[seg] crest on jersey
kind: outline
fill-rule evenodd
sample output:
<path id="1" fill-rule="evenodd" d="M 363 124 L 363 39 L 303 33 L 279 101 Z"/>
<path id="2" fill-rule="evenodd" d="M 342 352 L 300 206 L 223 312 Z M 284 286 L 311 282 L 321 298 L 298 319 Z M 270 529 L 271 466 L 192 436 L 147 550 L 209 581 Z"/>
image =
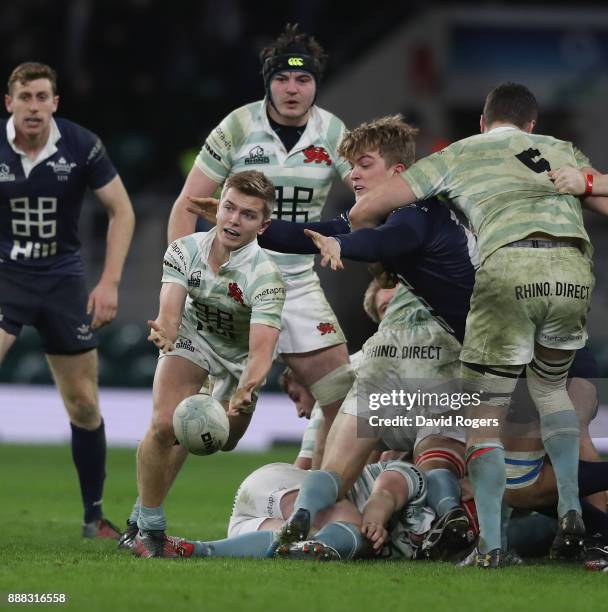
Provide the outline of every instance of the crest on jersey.
<path id="1" fill-rule="evenodd" d="M 270 158 L 266 155 L 263 147 L 258 145 L 249 150 L 249 157 L 244 159 L 245 165 L 256 164 L 266 164 L 270 163 Z"/>
<path id="2" fill-rule="evenodd" d="M 329 322 L 322 322 L 317 325 L 317 329 L 321 334 L 322 336 L 328 334 L 332 333 L 336 333 L 335 325 Z"/>
<path id="3" fill-rule="evenodd" d="M 304 163 L 314 163 L 319 164 L 324 163 L 328 166 L 332 166 L 332 161 L 328 153 L 324 147 L 316 146 L 312 145 L 303 150 L 305 158 Z"/>
<path id="4" fill-rule="evenodd" d="M 77 164 L 73 162 L 68 162 L 63 156 L 57 161 L 48 161 L 46 165 L 51 167 L 55 173 L 58 180 L 63 181 L 67 181 L 68 177 L 72 170 Z"/>
<path id="5" fill-rule="evenodd" d="M 201 279 L 201 270 L 193 272 L 188 280 L 188 286 L 193 287 L 200 287 Z"/>
<path id="6" fill-rule="evenodd" d="M 242 305 L 244 305 L 243 293 L 236 282 L 231 282 L 233 283 L 229 283 L 227 295 Z"/>
<path id="7" fill-rule="evenodd" d="M 12 172 L 11 174 L 9 165 L 5 163 L 0 163 L 0 182 L 4 182 L 15 181 L 15 176 Z"/>

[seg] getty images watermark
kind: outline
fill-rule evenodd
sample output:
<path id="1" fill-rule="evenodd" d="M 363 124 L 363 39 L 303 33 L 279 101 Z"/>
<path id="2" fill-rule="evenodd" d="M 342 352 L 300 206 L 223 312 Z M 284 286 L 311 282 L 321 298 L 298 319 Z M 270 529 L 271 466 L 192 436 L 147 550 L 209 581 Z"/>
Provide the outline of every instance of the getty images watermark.
<path id="1" fill-rule="evenodd" d="M 426 392 L 419 389 L 413 392 L 394 389 L 388 392 L 369 393 L 367 405 L 370 411 L 407 411 L 424 412 L 424 414 L 391 414 L 384 416 L 377 414 L 372 414 L 366 417 L 371 427 L 419 427 L 429 426 L 440 427 L 468 427 L 472 428 L 487 427 L 495 427 L 499 425 L 499 420 L 491 418 L 468 418 L 460 414 L 450 414 L 448 410 L 457 411 L 463 408 L 479 406 L 482 402 L 480 392 L 467 393 L 463 392 Z M 439 415 L 427 413 L 427 410 L 436 412 L 440 411 Z"/>

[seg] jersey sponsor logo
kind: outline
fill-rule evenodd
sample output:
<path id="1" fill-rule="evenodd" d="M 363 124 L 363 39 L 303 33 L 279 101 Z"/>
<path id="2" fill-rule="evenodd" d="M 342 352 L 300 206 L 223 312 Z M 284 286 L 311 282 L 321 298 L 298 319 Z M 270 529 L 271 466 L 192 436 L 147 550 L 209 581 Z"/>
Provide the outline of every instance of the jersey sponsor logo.
<path id="1" fill-rule="evenodd" d="M 57 161 L 49 161 L 45 164 L 51 167 L 55 173 L 58 181 L 67 181 L 70 174 L 73 168 L 77 166 L 77 164 L 73 162 L 68 162 L 63 156 Z"/>
<path id="2" fill-rule="evenodd" d="M 233 283 L 229 283 L 227 295 L 238 303 L 244 305 L 243 293 L 236 282 L 231 282 Z"/>
<path id="3" fill-rule="evenodd" d="M 231 146 L 231 141 L 228 135 L 223 131 L 221 127 L 218 126 L 215 131 L 219 140 L 223 143 L 227 150 L 230 150 L 232 145 Z"/>
<path id="4" fill-rule="evenodd" d="M 290 57 L 288 60 L 288 65 L 291 66 L 300 67 L 304 65 L 304 60 L 300 57 Z"/>
<path id="5" fill-rule="evenodd" d="M 516 300 L 522 300 L 532 298 L 550 296 L 558 296 L 582 300 L 588 300 L 590 296 L 591 286 L 556 281 L 553 283 L 546 281 L 542 282 L 537 282 L 514 286 Z"/>
<path id="6" fill-rule="evenodd" d="M 267 288 L 262 291 L 253 297 L 254 301 L 260 298 L 267 296 L 275 296 L 279 294 L 285 297 L 286 293 L 286 289 L 282 287 L 275 287 L 271 288 Z"/>
<path id="7" fill-rule="evenodd" d="M 210 145 L 206 142 L 205 141 L 204 146 L 205 150 L 215 159 L 218 161 L 221 161 L 221 156 L 212 149 Z"/>
<path id="8" fill-rule="evenodd" d="M 188 280 L 188 286 L 193 287 L 200 287 L 201 277 L 201 271 L 197 271 L 193 272 Z"/>
<path id="9" fill-rule="evenodd" d="M 164 259 L 162 264 L 166 267 L 170 268 L 182 274 L 183 274 L 183 272 L 179 267 L 168 260 Z"/>
<path id="10" fill-rule="evenodd" d="M 190 352 L 195 352 L 195 349 L 190 339 L 183 338 L 179 338 L 175 344 L 175 348 L 177 349 L 181 349 L 186 350 Z"/>
<path id="11" fill-rule="evenodd" d="M 309 214 L 307 210 L 298 209 L 298 205 L 311 204 L 313 197 L 313 188 L 295 186 L 291 187 L 276 185 L 275 188 L 276 204 L 277 208 L 273 212 L 274 217 L 278 219 L 285 219 L 294 222 L 307 222 Z M 291 205 L 289 208 L 285 205 Z"/>
<path id="12" fill-rule="evenodd" d="M 86 162 L 88 166 L 96 157 L 101 157 L 104 151 L 103 145 L 100 139 L 97 140 L 89 152 Z"/>
<path id="13" fill-rule="evenodd" d="M 15 181 L 15 174 L 10 172 L 10 165 L 3 163 L 0 166 L 0 182 L 6 182 Z"/>
<path id="14" fill-rule="evenodd" d="M 302 151 L 305 157 L 304 163 L 314 163 L 319 164 L 324 163 L 328 166 L 332 166 L 332 161 L 328 153 L 324 147 L 311 145 Z"/>
<path id="15" fill-rule="evenodd" d="M 267 156 L 265 154 L 264 148 L 258 145 L 249 150 L 249 158 L 245 158 L 244 162 L 246 165 L 257 164 L 266 164 L 270 163 L 270 158 Z"/>
<path id="16" fill-rule="evenodd" d="M 90 340 L 93 336 L 93 334 L 88 324 L 81 324 L 77 329 L 77 336 L 76 334 L 77 339 L 82 341 L 86 341 Z"/>
<path id="17" fill-rule="evenodd" d="M 321 334 L 322 336 L 325 335 L 332 333 L 336 333 L 336 331 L 335 327 L 333 323 L 326 322 L 322 322 L 317 325 L 317 329 Z"/>

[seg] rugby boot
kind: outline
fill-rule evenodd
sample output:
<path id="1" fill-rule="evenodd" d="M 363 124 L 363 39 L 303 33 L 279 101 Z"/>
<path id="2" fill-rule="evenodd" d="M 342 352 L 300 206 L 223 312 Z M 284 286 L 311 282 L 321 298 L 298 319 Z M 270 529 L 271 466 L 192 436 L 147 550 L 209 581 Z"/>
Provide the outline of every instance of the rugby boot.
<path id="1" fill-rule="evenodd" d="M 504 555 L 503 566 L 516 566 L 525 565 L 525 560 L 514 550 L 512 549 L 507 551 Z"/>
<path id="2" fill-rule="evenodd" d="M 498 548 L 492 550 L 487 553 L 481 553 L 476 546 L 471 553 L 462 561 L 458 563 L 458 567 L 474 567 L 486 569 L 497 569 L 505 565 L 504 556 L 502 549 Z"/>
<path id="3" fill-rule="evenodd" d="M 117 545 L 118 549 L 132 550 L 134 541 L 138 533 L 138 528 L 137 523 L 127 520 L 127 527 L 125 531 L 120 538 Z"/>
<path id="4" fill-rule="evenodd" d="M 459 507 L 455 507 L 447 512 L 439 518 L 431 529 L 426 535 L 421 547 L 421 552 L 427 559 L 436 560 L 445 560 L 452 554 L 465 548 L 470 544 L 469 535 L 469 520 L 463 508 Z"/>
<path id="5" fill-rule="evenodd" d="M 310 514 L 308 510 L 300 508 L 291 515 L 280 530 L 276 532 L 274 541 L 270 546 L 266 554 L 267 557 L 273 557 L 280 546 L 288 546 L 296 542 L 305 540 L 308 536 L 310 529 Z"/>
<path id="6" fill-rule="evenodd" d="M 181 556 L 176 548 L 174 541 L 166 536 L 165 532 L 160 530 L 147 530 L 145 531 L 139 531 L 134 540 L 132 548 L 133 555 L 137 557 L 151 558 L 153 557 L 176 558 Z"/>
<path id="7" fill-rule="evenodd" d="M 186 558 L 192 557 L 195 549 L 195 543 L 179 537 L 177 536 L 167 536 L 167 540 L 170 542 L 174 549 L 177 553 L 179 557 Z"/>
<path id="8" fill-rule="evenodd" d="M 581 516 L 576 510 L 570 510 L 560 518 L 558 525 L 558 530 L 550 550 L 550 558 L 556 560 L 574 560 L 582 558 L 585 533 L 585 527 Z"/>
<path id="9" fill-rule="evenodd" d="M 584 559 L 584 567 L 591 571 L 608 571 L 608 545 L 599 539 L 595 538 L 591 538 L 585 541 L 583 557 Z"/>
<path id="10" fill-rule="evenodd" d="M 121 532 L 107 519 L 103 517 L 92 522 L 86 523 L 82 526 L 82 537 L 87 538 L 114 539 L 119 540 L 122 536 Z"/>
<path id="11" fill-rule="evenodd" d="M 336 561 L 341 560 L 340 554 L 333 548 L 317 540 L 306 540 L 296 542 L 289 545 L 279 545 L 276 551 L 276 557 L 298 560 L 329 561 Z"/>

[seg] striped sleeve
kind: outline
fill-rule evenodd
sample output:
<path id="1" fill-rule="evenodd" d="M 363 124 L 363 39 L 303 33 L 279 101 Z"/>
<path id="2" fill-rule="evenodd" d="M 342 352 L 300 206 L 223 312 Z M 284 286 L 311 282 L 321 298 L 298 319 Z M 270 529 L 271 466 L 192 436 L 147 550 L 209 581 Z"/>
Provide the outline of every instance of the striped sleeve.
<path id="1" fill-rule="evenodd" d="M 249 288 L 251 303 L 251 314 L 250 323 L 263 324 L 281 330 L 281 316 L 286 294 L 285 284 L 277 266 L 268 259 L 257 264 L 256 268 L 256 278 Z"/>
<path id="2" fill-rule="evenodd" d="M 337 151 L 340 144 L 346 132 L 346 128 L 343 122 L 336 117 L 332 117 L 332 121 L 328 133 L 328 138 L 332 144 L 333 157 L 335 162 L 334 167 L 335 171 L 343 181 L 351 172 L 351 167 L 350 163 L 339 155 Z"/>
<path id="3" fill-rule="evenodd" d="M 576 162 L 578 168 L 591 167 L 591 163 L 588 157 L 580 151 L 577 147 L 573 147 L 574 155 Z"/>
<path id="4" fill-rule="evenodd" d="M 451 153 L 448 148 L 424 158 L 418 161 L 409 168 L 402 172 L 401 176 L 408 184 L 418 199 L 422 200 L 441 193 L 446 187 L 449 175 L 449 160 Z"/>
<path id="5" fill-rule="evenodd" d="M 187 282 L 191 261 L 191 259 L 184 243 L 183 239 L 178 239 L 169 245 L 165 253 L 163 260 L 163 268 L 162 283 L 176 283 L 188 289 L 188 282 Z"/>
<path id="6" fill-rule="evenodd" d="M 242 129 L 237 111 L 233 111 L 210 133 L 203 145 L 195 161 L 196 167 L 215 182 L 222 184 L 229 174 L 233 164 L 232 155 L 237 142 L 241 140 Z"/>
<path id="7" fill-rule="evenodd" d="M 298 454 L 298 458 L 312 459 L 315 445 L 317 432 L 323 419 L 323 413 L 318 402 L 316 402 L 311 412 L 310 419 L 304 432 L 300 450 Z"/>

